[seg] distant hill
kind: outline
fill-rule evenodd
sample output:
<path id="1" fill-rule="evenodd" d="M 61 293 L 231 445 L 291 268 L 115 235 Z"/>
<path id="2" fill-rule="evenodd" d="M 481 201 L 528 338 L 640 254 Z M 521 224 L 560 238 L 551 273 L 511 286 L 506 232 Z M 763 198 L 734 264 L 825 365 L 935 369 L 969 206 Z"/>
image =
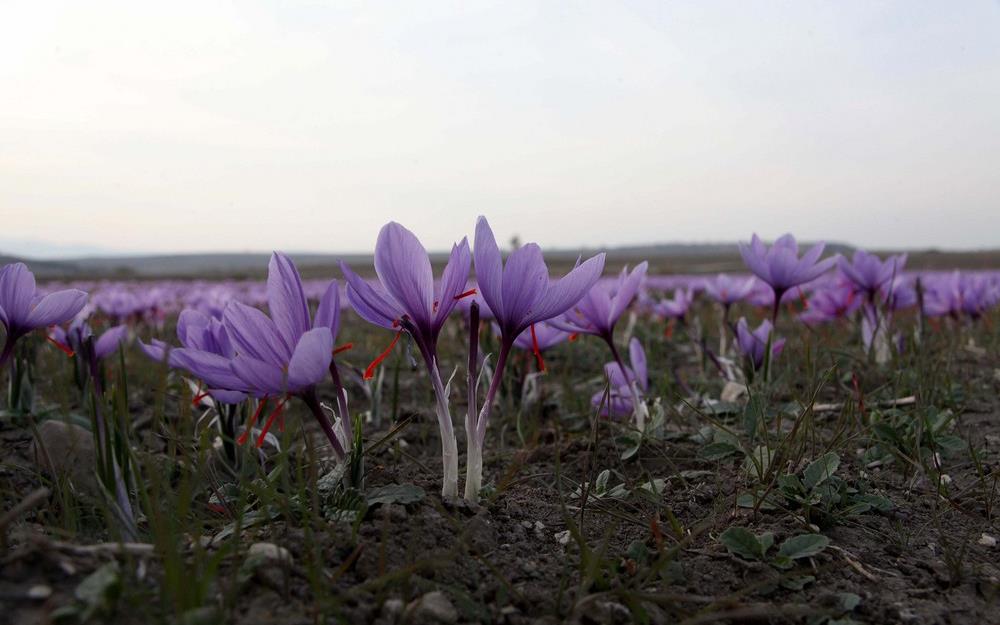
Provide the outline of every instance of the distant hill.
<path id="1" fill-rule="evenodd" d="M 265 276 L 269 253 L 188 254 L 176 255 L 86 257 L 54 261 L 23 259 L 0 253 L 0 265 L 21 260 L 29 265 L 39 279 L 133 278 L 138 279 L 173 278 L 252 278 Z M 725 271 L 745 271 L 736 243 L 676 244 L 672 243 L 607 249 L 609 270 L 617 270 L 623 265 L 649 260 L 651 273 L 713 273 Z M 1000 250 L 967 252 L 947 252 L 935 250 L 911 251 L 907 267 L 924 269 L 975 268 L 1000 268 Z M 291 255 L 305 277 L 339 276 L 338 262 L 343 259 L 362 274 L 372 274 L 372 255 L 360 254 L 341 255 L 304 253 Z M 570 250 L 546 250 L 545 256 L 551 268 L 564 270 L 573 264 L 579 256 L 587 257 L 599 250 L 588 249 Z M 854 248 L 841 244 L 828 244 L 827 253 L 850 254 Z M 447 253 L 431 253 L 432 264 L 439 267 L 447 261 Z"/>

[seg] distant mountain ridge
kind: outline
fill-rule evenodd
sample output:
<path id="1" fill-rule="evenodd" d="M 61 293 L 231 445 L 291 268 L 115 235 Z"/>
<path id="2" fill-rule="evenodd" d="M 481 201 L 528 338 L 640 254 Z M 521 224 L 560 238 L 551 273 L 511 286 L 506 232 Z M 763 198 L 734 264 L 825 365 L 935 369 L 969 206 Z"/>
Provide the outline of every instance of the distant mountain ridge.
<path id="1" fill-rule="evenodd" d="M 141 279 L 172 278 L 186 279 L 201 278 L 255 278 L 265 275 L 270 253 L 229 253 L 84 257 L 58 260 L 36 260 L 7 255 L 0 252 L 0 265 L 18 261 L 25 262 L 40 279 L 136 278 Z M 550 267 L 564 269 L 573 264 L 579 256 L 586 257 L 600 251 L 607 251 L 609 268 L 616 269 L 622 265 L 649 260 L 651 273 L 711 273 L 725 271 L 745 271 L 735 243 L 669 243 L 665 244 L 624 246 L 600 250 L 589 248 L 575 250 L 559 249 L 546 250 L 545 255 Z M 926 250 L 911 252 L 909 266 L 916 268 L 1000 268 L 1000 250 L 973 252 L 947 252 Z M 372 254 L 337 254 L 290 253 L 302 273 L 308 277 L 339 275 L 339 261 L 345 261 L 364 274 L 372 274 Z M 825 254 L 849 254 L 855 249 L 847 245 L 832 243 L 827 245 Z M 436 267 L 446 263 L 448 253 L 431 252 L 431 260 Z"/>

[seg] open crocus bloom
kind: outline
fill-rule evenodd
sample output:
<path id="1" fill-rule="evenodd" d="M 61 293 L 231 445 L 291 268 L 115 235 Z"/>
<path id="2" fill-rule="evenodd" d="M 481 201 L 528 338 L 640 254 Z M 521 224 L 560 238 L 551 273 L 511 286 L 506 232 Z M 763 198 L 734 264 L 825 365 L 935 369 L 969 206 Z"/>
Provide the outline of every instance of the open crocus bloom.
<path id="1" fill-rule="evenodd" d="M 637 338 L 633 337 L 630 341 L 629 346 L 630 366 L 622 368 L 614 360 L 604 364 L 604 373 L 609 382 L 609 394 L 602 391 L 592 396 L 592 405 L 600 408 L 600 416 L 609 417 L 619 417 L 632 414 L 635 409 L 634 403 L 635 397 L 631 389 L 634 384 L 640 391 L 640 397 L 646 393 L 649 385 L 646 356 L 641 344 Z"/>
<path id="2" fill-rule="evenodd" d="M 725 274 L 718 274 L 714 280 L 705 282 L 705 291 L 707 295 L 724 306 L 730 306 L 747 298 L 754 289 L 756 281 L 754 277 L 732 276 Z"/>
<path id="3" fill-rule="evenodd" d="M 0 370 L 4 366 L 12 353 L 16 341 L 26 334 L 34 330 L 64 323 L 75 317 L 86 305 L 87 293 L 72 288 L 43 295 L 37 293 L 34 276 L 24 263 L 14 263 L 4 266 L 0 271 L 0 320 L 6 331 L 6 341 L 0 356 Z"/>
<path id="4" fill-rule="evenodd" d="M 838 269 L 858 290 L 868 295 L 870 299 L 883 287 L 901 274 L 907 258 L 906 254 L 891 256 L 883 261 L 876 255 L 858 249 L 854 254 L 850 262 L 845 257 L 839 257 L 837 263 Z"/>
<path id="5" fill-rule="evenodd" d="M 625 266 L 616 280 L 605 283 L 597 282 L 575 306 L 575 307 L 554 323 L 558 327 L 571 332 L 596 335 L 606 339 L 613 336 L 614 326 L 637 294 L 648 269 L 648 263 L 644 261 L 635 267 L 630 273 Z"/>
<path id="6" fill-rule="evenodd" d="M 776 240 L 772 246 L 767 247 L 755 233 L 749 245 L 741 243 L 739 247 L 743 259 L 748 268 L 759 278 L 772 287 L 775 294 L 773 317 L 777 316 L 782 296 L 791 288 L 810 282 L 826 272 L 836 261 L 836 256 L 819 261 L 825 246 L 822 242 L 815 245 L 800 258 L 797 242 L 791 234 L 786 234 Z"/>

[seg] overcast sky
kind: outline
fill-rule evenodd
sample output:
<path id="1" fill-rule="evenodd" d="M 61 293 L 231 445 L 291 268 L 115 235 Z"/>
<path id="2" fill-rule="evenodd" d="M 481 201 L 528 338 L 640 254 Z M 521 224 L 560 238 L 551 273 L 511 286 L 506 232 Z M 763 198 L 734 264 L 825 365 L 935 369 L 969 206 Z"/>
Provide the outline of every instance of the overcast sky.
<path id="1" fill-rule="evenodd" d="M 272 250 L 335 252 L 369 250 L 382 223 L 395 219 L 415 231 L 428 248 L 440 249 L 473 230 L 475 215 L 487 214 L 498 234 L 560 247 L 748 239 L 753 230 L 770 239 L 788 230 L 805 239 L 825 239 L 879 247 L 1000 248 L 1000 4 L 996 1 L 806 2 L 465 2 L 135 2 L 0 1 L 0 248 L 44 256 L 90 251 L 143 252 Z"/>

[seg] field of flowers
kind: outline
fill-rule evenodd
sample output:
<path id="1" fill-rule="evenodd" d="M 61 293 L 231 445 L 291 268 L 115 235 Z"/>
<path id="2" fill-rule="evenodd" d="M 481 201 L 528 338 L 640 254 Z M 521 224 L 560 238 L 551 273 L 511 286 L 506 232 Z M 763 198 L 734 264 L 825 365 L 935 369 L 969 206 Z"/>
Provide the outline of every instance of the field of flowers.
<path id="1" fill-rule="evenodd" d="M 419 240 L 399 223 L 386 224 L 374 245 L 374 268 L 342 265 L 337 279 L 303 280 L 291 258 L 274 253 L 265 281 L 105 281 L 37 284 L 28 266 L 13 263 L 0 270 L 1 375 L 7 390 L 0 419 L 0 623 L 809 623 L 1000 623 L 996 503 L 1000 470 L 1000 271 L 908 271 L 906 256 L 826 255 L 822 244 L 801 250 L 789 234 L 768 245 L 755 236 L 740 248 L 745 274 L 647 275 L 647 264 L 611 268 L 601 253 L 551 275 L 539 246 L 529 243 L 503 255 L 484 217 L 471 237 L 455 244 L 445 267 L 435 269 Z"/>

